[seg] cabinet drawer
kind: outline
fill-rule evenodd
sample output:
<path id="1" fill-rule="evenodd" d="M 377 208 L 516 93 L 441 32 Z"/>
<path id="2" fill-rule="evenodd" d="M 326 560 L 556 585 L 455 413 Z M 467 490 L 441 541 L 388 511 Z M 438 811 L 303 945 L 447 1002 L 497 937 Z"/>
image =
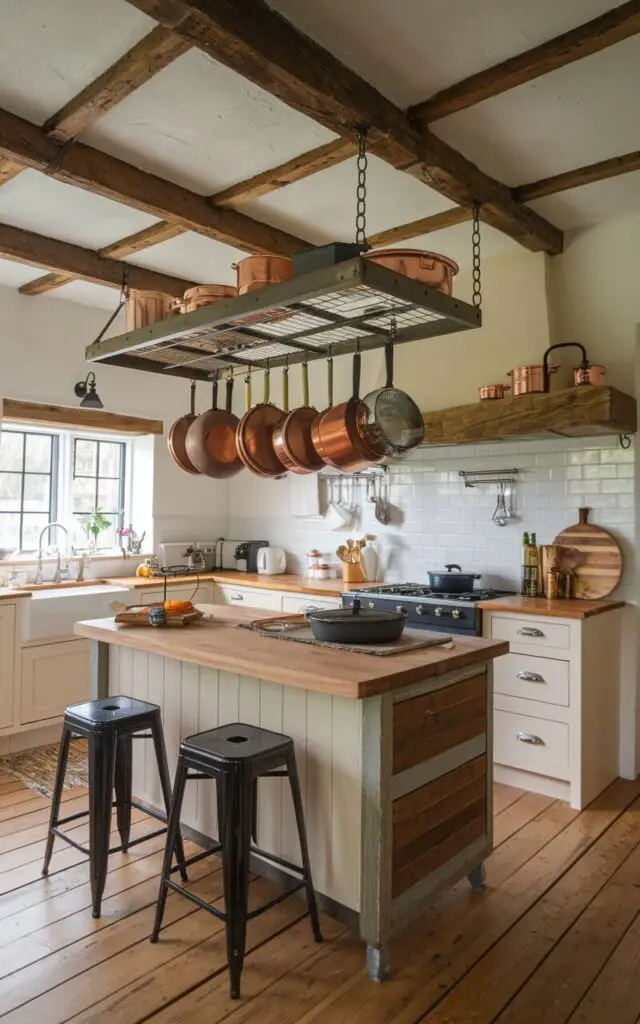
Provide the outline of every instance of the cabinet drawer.
<path id="1" fill-rule="evenodd" d="M 519 653 L 511 653 L 494 660 L 494 693 L 503 694 L 563 706 L 569 706 L 569 662 Z"/>
<path id="2" fill-rule="evenodd" d="M 541 651 L 548 649 L 568 650 L 570 646 L 570 628 L 567 624 L 549 623 L 533 616 L 518 618 L 510 616 L 493 616 L 491 622 L 491 637 L 498 639 L 505 640 L 518 645 L 536 647 Z"/>
<path id="3" fill-rule="evenodd" d="M 311 607 L 315 608 L 328 609 L 338 608 L 342 605 L 339 598 L 333 599 L 319 598 L 311 594 L 289 595 L 285 594 L 282 598 L 282 611 L 285 613 L 299 613 Z"/>
<path id="4" fill-rule="evenodd" d="M 217 603 L 249 608 L 253 607 L 276 611 L 282 611 L 282 595 L 278 592 L 269 592 L 251 588 L 219 586 L 217 593 Z"/>
<path id="5" fill-rule="evenodd" d="M 22 686 L 20 724 L 46 720 L 62 715 L 68 705 L 88 699 L 90 695 L 90 643 L 86 639 L 35 646 L 23 649 L 22 656 Z"/>
<path id="6" fill-rule="evenodd" d="M 541 719 L 506 711 L 496 710 L 494 714 L 494 761 L 500 764 L 544 774 L 558 778 L 568 778 L 569 770 L 569 726 L 565 723 Z"/>

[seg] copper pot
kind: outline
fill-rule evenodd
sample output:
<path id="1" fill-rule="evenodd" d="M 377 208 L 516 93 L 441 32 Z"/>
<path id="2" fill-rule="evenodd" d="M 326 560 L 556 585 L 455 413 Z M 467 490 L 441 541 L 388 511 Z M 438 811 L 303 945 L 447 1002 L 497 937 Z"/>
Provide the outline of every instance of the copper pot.
<path id="1" fill-rule="evenodd" d="M 365 254 L 365 258 L 386 267 L 395 272 L 443 292 L 448 295 L 452 295 L 453 277 L 459 272 L 459 267 L 454 261 L 443 255 L 422 250 L 406 248 L 390 248 L 386 249 L 373 250 Z"/>
<path id="2" fill-rule="evenodd" d="M 499 383 L 501 384 L 496 384 L 481 386 L 478 390 L 480 400 L 496 400 L 506 398 L 506 392 L 510 389 L 510 385 L 506 385 Z"/>
<path id="3" fill-rule="evenodd" d="M 224 299 L 237 297 L 238 292 L 236 286 L 231 286 L 216 284 L 194 286 L 184 292 L 183 307 L 182 311 L 188 313 L 204 306 L 219 302 Z"/>
<path id="4" fill-rule="evenodd" d="M 170 429 L 167 439 L 167 444 L 169 453 L 174 462 L 183 470 L 192 475 L 199 475 L 199 471 L 191 461 L 186 448 L 186 438 L 190 427 L 197 418 L 195 411 L 195 400 L 196 384 L 193 380 L 190 387 L 190 412 L 176 420 Z"/>
<path id="5" fill-rule="evenodd" d="M 176 300 L 160 292 L 154 291 L 131 290 L 127 298 L 125 310 L 126 331 L 130 332 L 153 324 L 168 317 L 171 313 L 173 305 Z"/>
<path id="6" fill-rule="evenodd" d="M 285 418 L 285 412 L 270 402 L 270 371 L 265 369 L 263 402 L 252 407 L 251 398 L 251 379 L 249 374 L 245 380 L 247 411 L 238 425 L 236 436 L 237 452 L 243 464 L 255 475 L 272 478 L 284 475 L 286 468 L 278 457 L 274 449 L 273 438 L 274 431 L 279 427 Z"/>
<path id="7" fill-rule="evenodd" d="M 516 367 L 506 373 L 512 378 L 512 390 L 513 396 L 517 396 L 529 393 L 543 393 L 548 390 L 545 378 L 545 368 L 543 364 L 535 364 Z M 558 366 L 551 366 L 547 368 L 549 374 L 554 373 L 558 370 Z"/>
<path id="8" fill-rule="evenodd" d="M 355 352 L 353 359 L 353 393 L 349 400 L 326 410 L 312 428 L 312 435 L 315 446 L 325 462 L 332 467 L 339 470 L 356 471 L 384 460 L 384 455 L 370 449 L 363 438 L 369 419 L 369 410 L 359 396 L 360 376 L 360 352 Z"/>
<path id="9" fill-rule="evenodd" d="M 304 361 L 302 365 L 303 404 L 289 413 L 288 408 L 288 368 L 285 368 L 283 376 L 284 410 L 287 414 L 285 419 L 273 430 L 273 445 L 275 453 L 287 470 L 299 474 L 314 472 L 324 467 L 324 461 L 314 446 L 312 432 L 319 413 L 309 403 L 308 365 Z"/>
<path id="10" fill-rule="evenodd" d="M 606 371 L 603 365 L 588 364 L 586 367 L 578 366 L 573 369 L 574 386 L 587 385 L 600 386 L 606 384 L 605 379 Z"/>
<path id="11" fill-rule="evenodd" d="M 237 271 L 238 295 L 243 295 L 254 290 L 259 290 L 269 285 L 287 280 L 292 277 L 292 259 L 285 257 L 261 255 L 249 255 L 231 266 Z"/>

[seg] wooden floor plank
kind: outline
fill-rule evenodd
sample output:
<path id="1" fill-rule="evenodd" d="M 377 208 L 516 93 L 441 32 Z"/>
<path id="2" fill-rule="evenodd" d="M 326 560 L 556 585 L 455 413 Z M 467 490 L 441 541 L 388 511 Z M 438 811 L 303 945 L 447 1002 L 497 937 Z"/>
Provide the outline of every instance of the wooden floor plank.
<path id="1" fill-rule="evenodd" d="M 494 817 L 494 846 L 497 847 L 556 802 L 551 798 L 539 794 L 527 793 Z"/>
<path id="2" fill-rule="evenodd" d="M 574 1013 L 568 1020 L 568 1024 L 636 1024 L 640 1014 L 640 919 L 636 918 L 633 924 L 619 944 L 595 982 Z"/>
<path id="3" fill-rule="evenodd" d="M 562 876 L 624 812 L 640 792 L 640 781 L 630 782 L 618 780 L 584 812 L 576 818 L 540 851 L 507 879 L 498 891 L 492 892 L 467 911 L 462 928 L 458 919 L 453 922 L 443 919 L 436 931 L 422 939 L 421 918 L 392 944 L 392 959 L 397 965 L 390 980 L 373 993 L 366 978 L 329 1007 L 323 1009 L 317 1020 L 327 1024 L 413 1024 L 425 1017 L 437 1002 L 464 977 L 491 948 Z M 398 1013 L 398 1004 L 404 1008 Z"/>
<path id="4" fill-rule="evenodd" d="M 526 790 L 500 783 L 494 783 L 493 794 L 494 816 L 499 814 L 513 803 L 521 798 L 526 792 Z"/>
<path id="5" fill-rule="evenodd" d="M 16 815 L 8 815 L 5 819 L 0 818 L 0 837 L 12 836 L 19 832 L 38 824 L 45 824 L 49 821 L 50 813 L 50 800 L 35 808 L 32 802 L 24 802 L 19 805 L 14 805 L 13 810 Z M 63 796 L 65 815 L 75 813 L 86 808 L 87 804 L 86 795 L 86 790 L 76 790 L 65 791 Z"/>
<path id="6" fill-rule="evenodd" d="M 35 791 L 24 788 L 23 790 L 12 794 L 6 799 L 12 799 L 12 802 L 0 807 L 0 822 L 6 826 L 2 834 L 13 831 L 11 824 L 12 820 L 28 814 L 40 811 L 45 814 L 45 821 L 49 814 L 52 800 L 38 795 Z M 64 803 L 80 796 L 86 796 L 86 788 L 65 790 L 62 797 Z"/>

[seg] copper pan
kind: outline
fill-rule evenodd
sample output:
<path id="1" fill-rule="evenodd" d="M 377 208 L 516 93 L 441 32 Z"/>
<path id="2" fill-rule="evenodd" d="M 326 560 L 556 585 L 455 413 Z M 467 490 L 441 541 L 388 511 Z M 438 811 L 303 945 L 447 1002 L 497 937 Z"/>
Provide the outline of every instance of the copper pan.
<path id="1" fill-rule="evenodd" d="M 190 460 L 186 448 L 186 439 L 189 428 L 196 418 L 195 409 L 195 399 L 196 383 L 192 380 L 190 392 L 190 413 L 183 416 L 176 420 L 170 429 L 167 439 L 169 453 L 174 462 L 184 471 L 193 475 L 199 475 L 199 471 Z"/>
<path id="2" fill-rule="evenodd" d="M 214 284 L 195 286 L 185 291 L 183 299 L 183 312 L 192 312 L 204 306 L 219 302 L 225 299 L 237 297 L 237 288 L 233 286 Z"/>
<path id="3" fill-rule="evenodd" d="M 302 364 L 303 404 L 287 414 L 285 420 L 274 430 L 273 439 L 274 450 L 279 459 L 289 471 L 300 474 L 311 473 L 322 468 L 325 462 L 313 445 L 312 430 L 318 416 L 317 410 L 309 405 L 308 365 L 306 359 Z M 285 412 L 288 407 L 288 367 L 285 367 L 283 380 L 285 391 Z"/>
<path id="4" fill-rule="evenodd" d="M 269 285 L 290 279 L 292 275 L 292 260 L 286 257 L 262 255 L 250 255 L 231 265 L 237 272 L 238 295 L 243 295 L 254 290 L 259 290 Z"/>
<path id="5" fill-rule="evenodd" d="M 284 421 L 285 412 L 270 402 L 270 372 L 267 368 L 264 375 L 264 394 L 262 403 L 251 407 L 251 378 L 249 373 L 246 380 L 247 411 L 238 425 L 236 437 L 237 448 L 240 459 L 249 470 L 260 477 L 274 478 L 284 475 L 285 467 L 276 454 L 273 445 L 273 431 Z"/>
<path id="6" fill-rule="evenodd" d="M 588 385 L 597 386 L 605 385 L 606 368 L 602 365 L 588 363 L 587 366 L 578 366 L 573 369 L 574 386 Z"/>
<path id="7" fill-rule="evenodd" d="M 359 396 L 361 353 L 356 351 L 353 358 L 353 393 L 349 400 L 325 411 L 316 426 L 320 452 L 327 464 L 338 470 L 356 471 L 365 468 L 371 464 L 382 462 L 384 457 L 369 448 L 363 438 L 364 431 L 369 419 L 369 410 Z"/>
<path id="8" fill-rule="evenodd" d="M 389 248 L 370 251 L 364 254 L 364 258 L 381 265 L 399 274 L 413 279 L 448 295 L 452 295 L 453 283 L 453 278 L 459 271 L 458 265 L 452 260 L 445 256 L 431 252 L 408 248 Z"/>
<path id="9" fill-rule="evenodd" d="M 480 400 L 498 400 L 506 397 L 506 392 L 510 389 L 510 385 L 500 384 L 495 384 L 480 386 L 478 390 Z"/>
<path id="10" fill-rule="evenodd" d="M 548 389 L 544 364 L 532 364 L 516 367 L 506 373 L 512 378 L 512 392 L 513 396 L 518 396 L 530 393 L 545 393 Z M 554 373 L 558 370 L 558 366 L 548 366 L 548 374 Z"/>
<path id="11" fill-rule="evenodd" d="M 236 434 L 239 421 L 232 411 L 233 379 L 232 375 L 227 379 L 226 392 L 226 409 L 219 409 L 217 405 L 218 393 L 218 378 L 214 378 L 212 408 L 195 419 L 188 429 L 186 440 L 186 452 L 195 468 L 204 475 L 218 479 L 226 479 L 235 475 L 243 469 L 243 464 L 238 454 L 236 443 Z"/>

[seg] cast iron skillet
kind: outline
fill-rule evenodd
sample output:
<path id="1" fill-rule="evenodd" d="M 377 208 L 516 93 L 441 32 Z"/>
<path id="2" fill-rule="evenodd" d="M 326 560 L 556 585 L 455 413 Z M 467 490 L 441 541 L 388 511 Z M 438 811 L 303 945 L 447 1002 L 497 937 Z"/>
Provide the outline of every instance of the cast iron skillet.
<path id="1" fill-rule="evenodd" d="M 406 611 L 394 612 L 371 610 L 361 610 L 361 601 L 355 598 L 352 608 L 330 609 L 310 609 L 307 613 L 307 620 L 315 638 L 320 641 L 349 644 L 372 644 L 391 643 L 399 639 L 405 627 L 407 616 Z"/>

